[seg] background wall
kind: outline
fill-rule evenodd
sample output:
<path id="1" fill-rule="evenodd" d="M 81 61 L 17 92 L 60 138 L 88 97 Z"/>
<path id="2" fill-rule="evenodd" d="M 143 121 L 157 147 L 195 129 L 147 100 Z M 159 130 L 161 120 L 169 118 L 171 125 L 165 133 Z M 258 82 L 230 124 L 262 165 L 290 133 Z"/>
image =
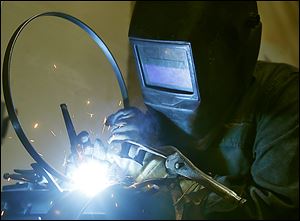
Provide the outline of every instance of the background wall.
<path id="1" fill-rule="evenodd" d="M 288 63 L 295 66 L 299 68 L 299 1 L 259 1 L 257 2 L 262 24 L 263 24 L 262 41 L 259 57 L 259 59 L 264 60 L 268 60 L 276 62 L 283 62 Z"/>
<path id="2" fill-rule="evenodd" d="M 64 158 L 69 153 L 69 144 L 59 107 L 60 103 L 67 103 L 70 112 L 74 121 L 77 132 L 88 129 L 93 138 L 98 137 L 105 139 L 108 133 L 107 128 L 103 128 L 103 119 L 111 113 L 122 107 L 120 103 L 121 98 L 118 87 L 110 66 L 101 52 L 85 33 L 72 24 L 58 18 L 40 18 L 28 26 L 22 34 L 15 47 L 11 71 L 13 96 L 22 126 L 35 147 L 43 155 L 46 160 L 62 171 Z M 133 3 L 129 1 L 39 1 L 1 1 L 1 71 L 4 54 L 9 38 L 17 27 L 26 19 L 38 13 L 49 11 L 58 11 L 70 14 L 85 22 L 101 36 L 115 57 L 126 80 L 132 105 L 142 107 L 142 101 L 135 73 L 135 67 L 128 41 L 127 35 Z M 261 49 L 258 59 L 279 62 L 285 62 L 299 67 L 299 2 L 278 1 L 274 2 L 263 2 L 259 1 L 258 5 L 263 25 L 263 31 Z M 16 168 L 22 169 L 29 168 L 32 161 L 18 139 L 11 125 L 1 146 L 1 185 L 6 184 L 2 177 L 5 172 L 12 172 Z M 3 100 L 3 94 L 1 90 L 1 100 Z"/>

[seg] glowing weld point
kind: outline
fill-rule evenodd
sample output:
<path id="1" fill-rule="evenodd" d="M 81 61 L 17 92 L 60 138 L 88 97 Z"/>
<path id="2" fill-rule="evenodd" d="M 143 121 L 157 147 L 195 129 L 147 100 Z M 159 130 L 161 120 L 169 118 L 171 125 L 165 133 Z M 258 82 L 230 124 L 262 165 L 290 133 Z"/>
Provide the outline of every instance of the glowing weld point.
<path id="1" fill-rule="evenodd" d="M 33 143 L 36 142 L 32 139 L 29 140 Z"/>
<path id="2" fill-rule="evenodd" d="M 56 135 L 51 129 L 50 132 L 51 132 L 53 136 L 57 136 Z"/>
<path id="3" fill-rule="evenodd" d="M 1 216 L 5 215 L 4 214 L 4 211 L 1 211 Z"/>
<path id="4" fill-rule="evenodd" d="M 97 161 L 92 160 L 83 163 L 77 168 L 75 169 L 71 175 L 73 183 L 73 188 L 76 189 L 80 190 L 88 196 L 90 197 L 94 196 L 98 193 L 103 190 L 110 185 L 115 182 L 109 178 L 109 169 L 108 165 Z M 97 176 L 94 175 L 97 174 Z"/>
<path id="5" fill-rule="evenodd" d="M 57 66 L 54 64 L 55 65 L 53 65 L 56 70 Z"/>
<path id="6" fill-rule="evenodd" d="M 37 128 L 39 124 L 37 123 L 35 123 L 33 128 L 36 129 Z"/>

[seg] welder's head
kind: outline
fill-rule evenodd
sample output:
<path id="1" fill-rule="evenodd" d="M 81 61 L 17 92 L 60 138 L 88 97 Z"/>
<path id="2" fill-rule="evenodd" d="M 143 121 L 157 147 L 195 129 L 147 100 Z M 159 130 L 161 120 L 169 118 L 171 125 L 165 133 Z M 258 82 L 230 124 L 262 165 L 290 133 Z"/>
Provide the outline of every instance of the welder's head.
<path id="1" fill-rule="evenodd" d="M 161 112 L 186 132 L 190 134 L 197 133 L 205 133 L 222 121 L 224 114 L 229 107 L 240 98 L 251 81 L 259 50 L 261 37 L 261 25 L 256 2 L 228 2 L 180 1 L 150 2 L 136 1 L 130 25 L 129 35 L 137 65 L 145 104 Z"/>

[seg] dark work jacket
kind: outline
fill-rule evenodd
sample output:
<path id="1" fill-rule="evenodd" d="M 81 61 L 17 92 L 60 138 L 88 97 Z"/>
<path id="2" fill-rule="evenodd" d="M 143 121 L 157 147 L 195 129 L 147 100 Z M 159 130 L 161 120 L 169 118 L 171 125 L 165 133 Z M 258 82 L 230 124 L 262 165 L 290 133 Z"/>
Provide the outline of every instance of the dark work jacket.
<path id="1" fill-rule="evenodd" d="M 193 158 L 197 158 L 199 168 L 212 173 L 216 179 L 230 188 L 247 200 L 244 206 L 240 207 L 227 202 L 214 193 L 210 193 L 201 206 L 187 206 L 184 218 L 189 219 L 200 218 L 213 219 L 299 219 L 299 126 L 299 76 L 298 69 L 286 64 L 258 62 L 254 76 L 256 78 L 242 99 L 229 121 L 223 125 L 223 130 L 217 144 L 212 145 L 206 149 L 193 154 Z"/>

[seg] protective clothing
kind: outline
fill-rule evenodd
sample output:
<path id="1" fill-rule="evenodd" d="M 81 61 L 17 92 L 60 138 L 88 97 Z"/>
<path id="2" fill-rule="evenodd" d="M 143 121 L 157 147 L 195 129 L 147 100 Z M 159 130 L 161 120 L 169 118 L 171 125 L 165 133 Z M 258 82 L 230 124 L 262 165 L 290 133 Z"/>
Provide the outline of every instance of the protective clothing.
<path id="1" fill-rule="evenodd" d="M 261 33 L 261 26 L 255 2 L 137 2 L 131 20 L 129 35 L 134 51 L 144 99 L 149 111 L 141 119 L 151 116 L 155 121 L 154 126 L 157 139 L 153 139 L 153 146 L 172 145 L 176 147 L 198 167 L 248 200 L 244 207 L 234 206 L 213 193 L 202 196 L 200 187 L 197 195 L 203 198 L 186 203 L 183 218 L 188 219 L 228 218 L 237 219 L 253 219 L 298 218 L 299 200 L 299 115 L 299 74 L 297 69 L 285 64 L 257 62 Z M 113 131 L 114 138 L 109 139 L 112 143 L 132 138 L 139 139 L 146 136 L 143 132 L 138 130 L 141 126 L 133 126 L 132 113 L 121 109 L 111 122 L 122 122 L 122 126 Z M 151 161 L 139 169 L 140 177 L 155 176 L 156 172 L 146 167 L 156 168 Z M 170 67 L 174 74 L 174 78 L 180 76 L 189 76 L 187 82 L 171 81 Z M 183 57 L 176 60 L 172 57 L 161 55 L 166 51 Z M 157 174 L 163 175 L 163 167 L 157 166 Z M 167 80 L 161 77 L 164 73 L 162 69 L 166 71 Z M 149 146 L 152 141 L 145 139 Z"/>
<path id="2" fill-rule="evenodd" d="M 295 219 L 299 218 L 298 212 L 299 208 L 299 90 L 299 70 L 287 64 L 258 62 L 254 74 L 255 78 L 242 98 L 236 105 L 235 109 L 230 118 L 217 130 L 213 131 L 203 140 L 193 140 L 172 124 L 168 124 L 167 119 L 162 119 L 159 131 L 161 145 L 172 145 L 180 149 L 198 168 L 209 174 L 247 200 L 245 207 L 239 207 L 232 205 L 213 193 L 203 196 L 202 189 L 188 191 L 187 198 L 196 198 L 185 205 L 183 219 L 272 219 L 284 218 Z M 163 177 L 166 173 L 161 161 L 155 158 L 147 161 L 143 167 L 139 165 L 138 170 L 135 174 L 138 180 Z M 193 183 L 182 183 L 183 192 L 191 187 Z M 126 134 L 126 125 L 122 132 Z M 132 166 L 129 171 L 135 171 Z M 130 120 L 127 126 L 131 126 Z M 120 109 L 119 113 L 124 112 Z"/>
<path id="3" fill-rule="evenodd" d="M 271 219 L 285 218 L 294 219 L 299 218 L 298 212 L 299 208 L 299 92 L 299 70 L 286 64 L 282 64 L 259 62 L 256 67 L 255 80 L 241 100 L 232 116 L 223 126 L 218 136 L 210 146 L 203 147 L 198 145 L 199 151 L 196 144 L 186 151 L 187 155 L 203 170 L 214 174 L 215 178 L 248 200 L 245 206 L 240 208 L 231 206 L 213 193 L 209 194 L 201 209 L 195 209 L 207 218 Z"/>

